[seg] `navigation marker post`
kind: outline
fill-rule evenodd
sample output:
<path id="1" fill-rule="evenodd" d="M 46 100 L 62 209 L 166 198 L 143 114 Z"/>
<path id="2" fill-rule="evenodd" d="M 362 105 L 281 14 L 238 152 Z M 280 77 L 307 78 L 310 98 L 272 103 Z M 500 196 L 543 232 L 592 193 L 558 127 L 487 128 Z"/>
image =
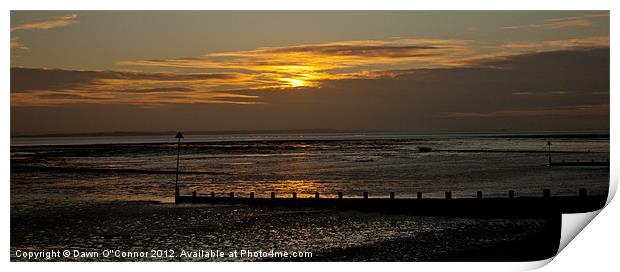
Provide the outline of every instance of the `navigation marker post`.
<path id="1" fill-rule="evenodd" d="M 548 141 L 547 146 L 548 144 L 548 154 L 549 166 L 553 165 L 552 164 L 551 153 L 551 141 Z"/>
<path id="2" fill-rule="evenodd" d="M 175 203 L 177 198 L 179 197 L 179 189 L 178 184 L 179 170 L 180 150 L 180 143 L 182 138 L 184 138 L 183 134 L 179 131 L 175 137 L 176 138 L 178 139 L 177 161 L 176 169 L 175 188 Z"/>

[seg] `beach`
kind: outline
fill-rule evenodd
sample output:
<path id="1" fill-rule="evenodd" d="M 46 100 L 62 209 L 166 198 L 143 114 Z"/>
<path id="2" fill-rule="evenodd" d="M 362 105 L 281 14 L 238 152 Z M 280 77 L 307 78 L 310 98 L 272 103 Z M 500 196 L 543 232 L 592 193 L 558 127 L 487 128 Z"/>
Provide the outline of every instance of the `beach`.
<path id="1" fill-rule="evenodd" d="M 558 218 L 498 218 L 432 217 L 306 209 L 289 209 L 235 205 L 179 205 L 150 202 L 111 202 L 39 209 L 24 211 L 17 209 L 11 209 L 11 261 L 18 261 L 377 261 L 416 261 L 535 260 L 547 258 L 553 255 L 557 249 Z M 117 250 L 121 252 L 149 252 L 153 250 L 174 251 L 175 257 L 156 257 L 150 256 L 139 258 L 109 256 L 56 258 L 35 260 L 16 257 L 15 250 L 48 251 L 56 249 L 85 252 L 102 252 L 106 250 Z M 278 258 L 180 257 L 180 251 L 197 252 L 203 250 L 229 252 L 234 250 L 259 251 L 311 252 L 312 257 L 300 258 Z"/>

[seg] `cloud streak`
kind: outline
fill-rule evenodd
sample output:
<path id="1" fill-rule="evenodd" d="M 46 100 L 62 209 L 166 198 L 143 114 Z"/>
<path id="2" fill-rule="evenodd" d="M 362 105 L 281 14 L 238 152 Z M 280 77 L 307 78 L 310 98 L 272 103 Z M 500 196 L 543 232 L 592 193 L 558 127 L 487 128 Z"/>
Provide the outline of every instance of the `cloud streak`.
<path id="1" fill-rule="evenodd" d="M 27 50 L 28 48 L 24 45 L 21 42 L 19 38 L 20 37 L 11 37 L 10 44 L 10 48 L 13 49 L 22 49 Z"/>
<path id="2" fill-rule="evenodd" d="M 500 28 L 502 29 L 522 29 L 526 28 L 555 30 L 559 29 L 568 28 L 585 27 L 589 27 L 593 25 L 591 18 L 604 17 L 608 17 L 610 13 L 606 13 L 594 14 L 580 16 L 566 17 L 547 19 L 539 23 L 528 24 L 526 25 L 522 25 L 506 26 Z"/>
<path id="3" fill-rule="evenodd" d="M 70 14 L 66 15 L 49 19 L 25 23 L 15 26 L 11 28 L 11 32 L 22 30 L 43 30 L 64 27 L 73 24 L 77 22 L 77 14 Z"/>
<path id="4" fill-rule="evenodd" d="M 526 109 L 503 110 L 499 111 L 483 112 L 445 112 L 441 114 L 443 117 L 452 118 L 485 118 L 508 117 L 531 117 L 554 116 L 609 116 L 609 104 L 600 104 L 598 105 L 580 105 L 557 107 L 545 107 Z"/>
<path id="5" fill-rule="evenodd" d="M 73 24 L 77 22 L 77 14 L 69 14 L 63 16 L 42 20 L 20 24 L 11 28 L 10 31 L 13 36 L 13 32 L 16 32 L 26 30 L 45 30 L 64 27 Z M 28 50 L 29 48 L 24 45 L 16 35 L 11 38 L 10 48 L 15 49 Z"/>
<path id="6" fill-rule="evenodd" d="M 548 52 L 568 50 L 586 50 L 594 48 L 609 48 L 609 36 L 595 36 L 591 37 L 554 40 L 538 41 L 534 42 L 530 41 L 516 41 L 502 44 L 498 46 L 494 46 L 495 50 L 467 59 L 462 62 L 462 66 L 471 66 L 478 65 L 487 66 L 492 65 L 499 60 L 506 60 L 517 56 L 528 55 L 544 52 Z"/>
<path id="7" fill-rule="evenodd" d="M 53 69 L 21 68 L 11 68 L 11 102 L 14 106 L 37 105 L 55 105 L 75 103 L 106 103 L 131 104 L 150 106 L 177 103 L 218 103 L 255 104 L 257 96 L 232 94 L 225 93 L 226 88 L 239 88 L 238 81 L 244 82 L 244 75 L 233 73 L 184 73 L 162 72 L 110 71 L 84 71 Z M 243 98 L 247 101 L 238 101 Z"/>

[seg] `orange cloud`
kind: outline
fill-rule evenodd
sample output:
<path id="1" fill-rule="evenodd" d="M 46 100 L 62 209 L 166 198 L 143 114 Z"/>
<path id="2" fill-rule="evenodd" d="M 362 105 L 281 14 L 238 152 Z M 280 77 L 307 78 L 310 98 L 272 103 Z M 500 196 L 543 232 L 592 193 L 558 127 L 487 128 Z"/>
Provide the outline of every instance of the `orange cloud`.
<path id="1" fill-rule="evenodd" d="M 330 79 L 340 79 L 352 77 L 355 72 L 360 72 L 374 66 L 383 65 L 406 64 L 428 67 L 454 66 L 460 60 L 474 54 L 475 50 L 468 46 L 468 41 L 454 40 L 404 39 L 387 41 L 368 40 L 336 42 L 332 43 L 300 45 L 295 46 L 259 48 L 254 50 L 208 54 L 201 58 L 185 58 L 154 60 L 136 60 L 119 62 L 118 65 L 207 69 L 233 69 L 249 71 L 255 73 L 262 86 L 255 86 L 250 88 L 283 88 L 317 86 L 318 81 Z"/>
<path id="2" fill-rule="evenodd" d="M 608 46 L 609 36 L 603 37 L 578 38 L 567 40 L 532 42 L 534 41 L 516 41 L 495 46 L 477 47 L 470 41 L 460 40 L 406 39 L 384 41 L 380 40 L 364 40 L 300 45 L 280 47 L 268 47 L 251 50 L 207 54 L 202 57 L 197 57 L 151 60 L 138 60 L 120 61 L 119 65 L 139 67 L 158 67 L 231 70 L 239 71 L 247 77 L 244 82 L 236 81 L 238 87 L 251 90 L 281 88 L 317 87 L 325 80 L 349 79 L 364 77 L 376 77 L 378 72 L 385 71 L 387 67 L 406 66 L 410 69 L 460 67 L 477 65 L 490 59 L 496 60 L 534 51 L 551 51 L 571 47 L 581 46 L 585 47 Z M 564 18 L 556 20 L 564 21 L 569 20 Z"/>
<path id="3" fill-rule="evenodd" d="M 527 50 L 556 50 L 568 48 L 581 47 L 609 47 L 609 36 L 593 36 L 593 37 L 552 40 L 533 42 L 529 41 L 523 42 L 518 41 L 506 43 L 499 46 L 499 48 L 508 50 L 508 52 L 513 51 L 515 52 Z"/>
<path id="4" fill-rule="evenodd" d="M 609 47 L 610 43 L 610 39 L 609 36 L 594 36 L 596 37 L 567 39 L 547 41 L 543 43 L 557 48 L 576 47 Z"/>
<path id="5" fill-rule="evenodd" d="M 501 47 L 508 49 L 531 49 L 536 48 L 541 46 L 541 44 L 537 42 L 509 42 L 511 43 L 502 44 Z"/>
<path id="6" fill-rule="evenodd" d="M 431 68 L 410 68 L 398 65 L 393 70 L 370 72 L 366 68 L 355 74 L 354 78 L 320 81 L 320 87 L 253 90 L 242 89 L 226 91 L 233 84 L 259 84 L 264 81 L 271 85 L 272 73 L 257 71 L 244 71 L 205 73 L 118 71 L 77 71 L 18 68 L 11 68 L 11 109 L 17 125 L 29 122 L 25 129 L 58 129 L 59 119 L 68 127 L 119 130 L 116 124 L 125 123 L 134 130 L 153 129 L 151 124 L 144 122 L 145 114 L 157 119 L 161 128 L 193 125 L 200 128 L 235 129 L 314 127 L 335 127 L 347 129 L 421 131 L 450 129 L 454 131 L 510 129 L 519 130 L 542 129 L 549 130 L 604 129 L 609 127 L 609 48 L 574 48 L 552 51 L 523 53 L 509 58 L 501 58 L 467 66 Z M 160 118 L 172 109 L 177 110 L 190 118 Z M 152 109 L 136 115 L 126 112 L 139 112 L 144 106 Z M 329 70 L 322 73 L 340 73 L 340 70 Z M 91 120 L 106 120 L 101 125 Z"/>
<path id="7" fill-rule="evenodd" d="M 10 41 L 10 48 L 13 49 L 29 49 L 26 46 L 21 43 L 18 37 L 12 37 Z"/>
<path id="8" fill-rule="evenodd" d="M 53 69 L 11 68 L 11 104 L 15 106 L 40 105 L 53 105 L 79 103 L 99 103 L 136 104 L 148 106 L 176 103 L 219 103 L 242 104 L 258 104 L 257 96 L 230 93 L 224 92 L 228 89 L 236 88 L 244 84 L 245 75 L 233 73 L 199 73 L 183 74 L 168 72 L 103 71 L 81 71 Z"/>
<path id="9" fill-rule="evenodd" d="M 592 37 L 572 40 L 533 42 L 517 42 L 491 47 L 476 47 L 468 41 L 447 40 L 404 39 L 393 41 L 352 41 L 318 44 L 262 48 L 244 51 L 213 53 L 200 58 L 187 58 L 125 61 L 118 64 L 135 66 L 140 68 L 149 67 L 190 68 L 194 71 L 218 71 L 189 73 L 171 72 L 148 72 L 136 70 L 110 71 L 78 71 L 51 69 L 11 68 L 11 104 L 15 106 L 40 104 L 44 105 L 74 103 L 112 103 L 146 105 L 150 106 L 167 104 L 196 103 L 263 104 L 258 95 L 247 91 L 272 90 L 317 90 L 337 81 L 372 79 L 398 79 L 412 75 L 423 77 L 430 75 L 430 71 L 448 71 L 452 68 L 478 68 L 502 70 L 509 69 L 514 59 L 550 55 L 541 53 L 565 50 L 562 55 L 577 53 L 580 49 L 568 45 L 583 45 L 587 47 L 601 47 L 596 45 L 608 45 L 609 37 Z M 581 54 L 588 54 L 589 50 L 582 50 Z M 524 93 L 516 93 L 512 95 L 527 95 Z"/>

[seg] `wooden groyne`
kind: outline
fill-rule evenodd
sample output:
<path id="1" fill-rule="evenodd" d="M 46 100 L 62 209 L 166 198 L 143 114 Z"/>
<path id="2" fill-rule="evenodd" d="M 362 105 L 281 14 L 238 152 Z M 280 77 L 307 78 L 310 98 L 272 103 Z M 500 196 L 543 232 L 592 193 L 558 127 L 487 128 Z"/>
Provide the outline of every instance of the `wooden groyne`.
<path id="1" fill-rule="evenodd" d="M 590 160 L 591 161 L 584 160 L 586 161 L 582 160 L 569 161 L 563 160 L 560 162 L 552 162 L 551 161 L 550 166 L 592 166 L 609 167 L 610 165 L 609 161 L 600 161 Z"/>
<path id="2" fill-rule="evenodd" d="M 342 210 L 355 210 L 369 212 L 382 212 L 418 215 L 434 215 L 438 216 L 447 215 L 497 215 L 501 216 L 520 215 L 540 215 L 564 213 L 577 213 L 594 211 L 603 207 L 606 201 L 607 196 L 588 196 L 585 189 L 580 189 L 578 196 L 551 196 L 550 190 L 544 189 L 541 197 L 515 197 L 514 191 L 508 191 L 508 197 L 502 198 L 483 198 L 482 192 L 478 191 L 475 198 L 452 198 L 452 192 L 445 192 L 444 198 L 423 198 L 419 191 L 416 198 L 397 198 L 394 193 L 390 193 L 388 198 L 369 198 L 367 192 L 362 193 L 362 198 L 345 198 L 343 193 L 339 192 L 337 198 L 322 198 L 317 192 L 313 198 L 298 198 L 296 193 L 292 193 L 287 197 L 276 197 L 276 193 L 272 192 L 269 198 L 256 198 L 253 192 L 247 197 L 237 197 L 233 191 L 226 196 L 216 196 L 214 192 L 205 196 L 199 195 L 194 191 L 191 196 L 176 194 L 175 203 L 230 204 L 235 204 L 265 206 L 273 206 L 297 208 L 312 208 Z"/>

